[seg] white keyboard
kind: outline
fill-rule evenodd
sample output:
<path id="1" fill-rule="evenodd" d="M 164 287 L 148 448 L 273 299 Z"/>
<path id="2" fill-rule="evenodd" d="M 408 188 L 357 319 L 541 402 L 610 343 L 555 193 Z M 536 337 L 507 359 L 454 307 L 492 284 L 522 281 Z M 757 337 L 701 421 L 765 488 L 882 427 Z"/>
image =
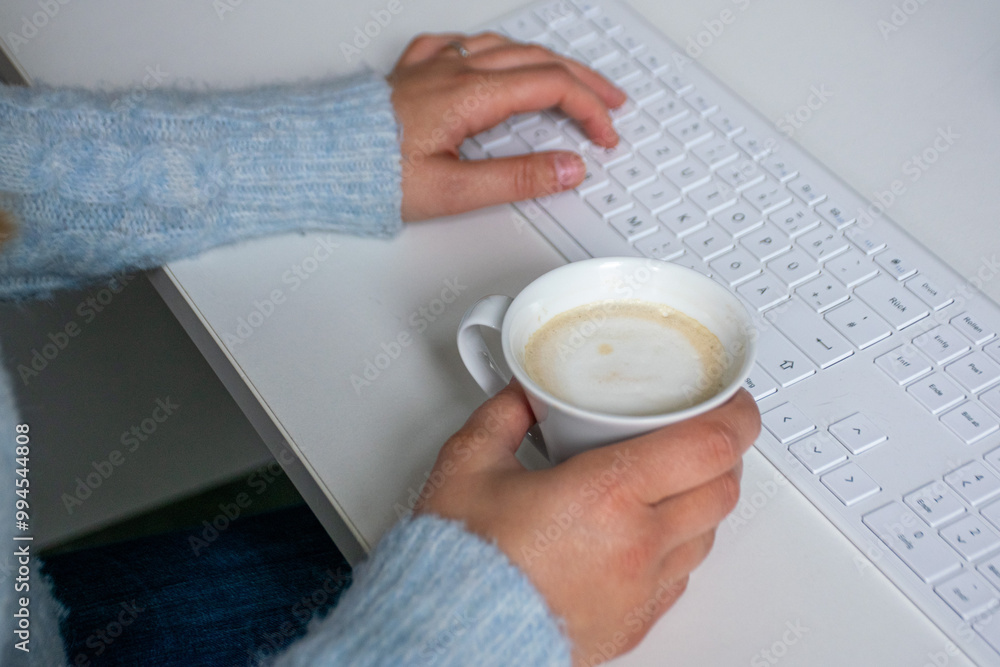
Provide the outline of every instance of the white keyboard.
<path id="1" fill-rule="evenodd" d="M 576 150 L 585 157 L 589 172 L 577 190 L 515 205 L 567 259 L 630 255 L 680 263 L 710 276 L 734 290 L 756 316 L 760 332 L 758 363 L 745 385 L 759 403 L 765 429 L 756 445 L 856 546 L 859 576 L 874 567 L 882 571 L 969 657 L 981 664 L 1000 664 L 1000 341 L 1000 309 L 812 158 L 630 9 L 612 1 L 536 3 L 501 19 L 492 27 L 518 40 L 537 42 L 588 64 L 622 87 L 631 99 L 614 115 L 621 142 L 611 151 L 591 145 L 575 124 L 555 111 L 518 116 L 467 141 L 462 148 L 468 160 L 556 149 Z"/>

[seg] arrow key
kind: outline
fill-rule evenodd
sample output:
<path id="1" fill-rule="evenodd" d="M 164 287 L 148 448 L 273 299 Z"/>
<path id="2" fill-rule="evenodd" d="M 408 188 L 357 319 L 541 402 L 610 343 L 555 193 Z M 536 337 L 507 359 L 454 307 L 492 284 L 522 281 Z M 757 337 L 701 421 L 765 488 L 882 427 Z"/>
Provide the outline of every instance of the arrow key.
<path id="1" fill-rule="evenodd" d="M 854 454 L 856 455 L 886 440 L 887 436 L 864 415 L 860 413 L 856 413 L 835 423 L 829 427 L 830 432 Z"/>
<path id="2" fill-rule="evenodd" d="M 845 465 L 824 475 L 820 479 L 845 505 L 850 506 L 881 491 L 881 487 L 854 462 L 850 462 Z"/>
<path id="3" fill-rule="evenodd" d="M 787 443 L 816 429 L 816 425 L 792 404 L 786 402 L 762 415 L 762 424 L 782 443 Z"/>
<path id="4" fill-rule="evenodd" d="M 818 474 L 831 468 L 847 459 L 847 451 L 828 434 L 820 432 L 797 442 L 789 446 L 789 451 L 813 473 Z"/>
<path id="5" fill-rule="evenodd" d="M 1000 493 L 1000 478 L 995 474 L 991 472 L 979 461 L 973 461 L 944 476 L 944 480 L 966 500 L 973 505 L 980 504 Z"/>

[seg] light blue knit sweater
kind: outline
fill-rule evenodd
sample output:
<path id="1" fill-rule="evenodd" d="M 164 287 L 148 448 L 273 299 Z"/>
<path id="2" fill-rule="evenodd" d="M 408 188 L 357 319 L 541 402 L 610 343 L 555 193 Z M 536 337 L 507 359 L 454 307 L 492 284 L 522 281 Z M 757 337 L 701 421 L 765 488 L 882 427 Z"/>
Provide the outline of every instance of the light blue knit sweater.
<path id="1" fill-rule="evenodd" d="M 267 234 L 312 228 L 388 237 L 400 229 L 400 161 L 397 125 L 384 80 L 364 75 L 335 84 L 278 86 L 246 92 L 208 93 L 152 91 L 142 105 L 123 105 L 114 93 L 0 87 L 0 207 L 18 220 L 18 234 L 0 250 L 0 299 L 41 297 L 57 289 L 81 286 L 102 276 L 155 266 L 218 245 Z M 331 615 L 311 626 L 308 635 L 277 660 L 280 665 L 569 665 L 571 650 L 558 622 L 524 574 L 495 547 L 451 521 L 425 516 L 401 522 L 388 533 Z M 35 570 L 32 582 L 32 663 L 51 666 L 54 662 L 56 608 Z M 27 656 L 16 649 L 10 630 L 17 563 L 8 546 L 0 554 L 0 618 L 8 619 L 0 635 L 0 665 L 26 664 Z M 8 378 L 0 373 L 0 485 L 13 487 L 15 408 Z M 0 502 L 0 533 L 12 545 L 13 502 Z"/>

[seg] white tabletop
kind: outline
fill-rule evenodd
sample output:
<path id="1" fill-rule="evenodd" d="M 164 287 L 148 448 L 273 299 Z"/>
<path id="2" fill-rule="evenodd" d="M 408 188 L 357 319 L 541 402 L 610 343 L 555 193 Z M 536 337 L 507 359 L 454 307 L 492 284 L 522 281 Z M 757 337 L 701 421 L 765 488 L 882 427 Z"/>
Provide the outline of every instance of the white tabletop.
<path id="1" fill-rule="evenodd" d="M 483 294 L 513 292 L 564 260 L 505 206 L 458 218 L 413 225 L 391 242 L 309 234 L 258 240 L 172 264 L 154 278 L 159 289 L 274 451 L 293 450 L 302 464 L 289 472 L 315 511 L 352 560 L 376 542 L 429 470 L 438 448 L 482 399 L 454 349 L 454 333 L 464 310 Z M 1000 52 L 996 35 L 1000 6 L 988 0 L 961 3 L 821 2 L 634 0 L 636 9 L 681 46 L 702 36 L 701 63 L 765 114 L 776 120 L 806 104 L 813 86 L 831 93 L 793 136 L 858 191 L 873 198 L 899 180 L 904 188 L 888 213 L 968 279 L 981 272 L 984 292 L 1000 302 L 999 235 L 993 217 L 1000 208 L 995 156 L 1000 154 Z M 946 638 L 919 613 L 756 452 L 748 454 L 744 492 L 765 499 L 745 524 L 722 524 L 713 554 L 695 574 L 688 592 L 624 664 L 771 664 L 762 651 L 773 651 L 783 665 L 923 665 L 943 654 L 950 666 L 969 662 L 949 652 Z M 373 0 L 347 8 L 316 0 L 282 4 L 231 0 L 191 3 L 95 0 L 65 4 L 15 55 L 32 77 L 54 83 L 140 85 L 149 68 L 160 68 L 169 83 L 239 84 L 322 76 L 352 71 L 340 49 L 384 2 Z M 365 59 L 384 71 L 409 38 L 421 30 L 474 29 L 520 2 L 465 3 L 458 12 L 445 0 L 402 1 L 403 9 L 364 50 Z M 351 382 L 403 330 L 414 340 L 359 393 Z M 275 288 L 287 298 L 244 342 L 223 342 Z M 5 39 L 39 8 L 33 0 L 17 0 L 0 7 L 0 33 Z M 338 244 L 295 291 L 281 276 L 326 243 Z M 959 138 L 924 171 L 914 172 L 912 160 L 949 129 Z M 710 30 L 724 9 L 736 17 L 713 37 Z M 430 320 L 444 289 L 458 295 Z M 893 13 L 902 4 L 914 13 Z"/>

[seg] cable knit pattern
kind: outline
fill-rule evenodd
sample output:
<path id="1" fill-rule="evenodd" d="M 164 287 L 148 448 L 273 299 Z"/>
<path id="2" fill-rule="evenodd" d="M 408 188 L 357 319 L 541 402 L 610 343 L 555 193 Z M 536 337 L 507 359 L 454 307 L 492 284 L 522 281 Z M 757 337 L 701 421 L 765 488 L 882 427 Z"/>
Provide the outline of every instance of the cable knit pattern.
<path id="1" fill-rule="evenodd" d="M 398 523 L 383 539 L 369 561 L 355 570 L 354 585 L 343 595 L 332 614 L 312 626 L 308 635 L 276 660 L 273 667 L 301 667 L 321 665 L 350 665 L 354 667 L 408 667 L 422 665 L 449 667 L 569 666 L 570 644 L 551 615 L 546 604 L 523 573 L 495 546 L 465 531 L 460 523 L 426 515 Z"/>
<path id="2" fill-rule="evenodd" d="M 214 93 L 154 90 L 141 105 L 125 105 L 116 93 L 38 88 L 0 87 L 0 208 L 12 212 L 20 224 L 17 235 L 0 254 L 0 298 L 38 297 L 58 288 L 78 287 L 95 278 L 129 270 L 150 268 L 213 246 L 283 230 L 314 228 L 388 237 L 400 228 L 400 172 L 398 134 L 388 86 L 378 76 L 362 75 L 336 84 L 275 86 L 251 91 Z"/>

